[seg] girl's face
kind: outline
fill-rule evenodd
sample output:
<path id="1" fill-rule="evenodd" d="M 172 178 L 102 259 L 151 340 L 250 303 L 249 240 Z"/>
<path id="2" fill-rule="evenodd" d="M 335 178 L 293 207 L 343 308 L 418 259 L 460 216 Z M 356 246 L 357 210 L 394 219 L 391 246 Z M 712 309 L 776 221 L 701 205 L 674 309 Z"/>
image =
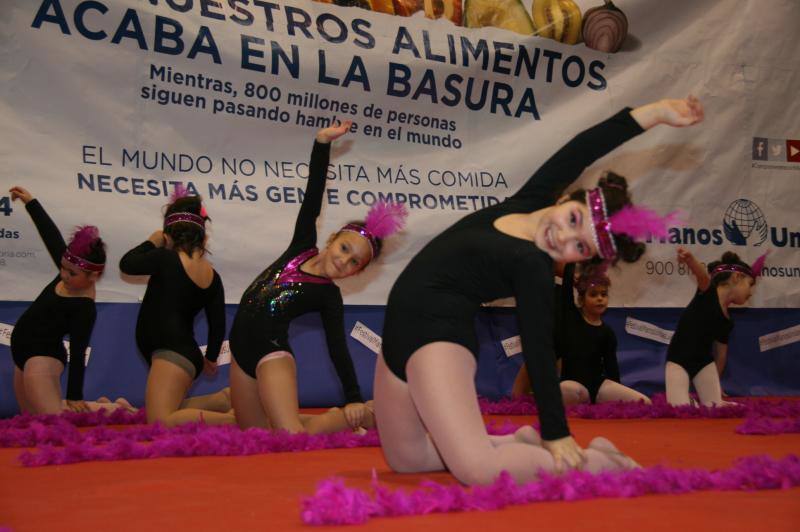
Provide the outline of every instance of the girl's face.
<path id="1" fill-rule="evenodd" d="M 583 296 L 579 297 L 579 302 L 584 311 L 593 315 L 601 315 L 608 309 L 608 287 L 600 285 L 594 285 L 589 287 Z"/>
<path id="2" fill-rule="evenodd" d="M 96 282 L 99 275 L 95 272 L 87 272 L 81 269 L 62 258 L 60 272 L 60 277 L 66 289 L 71 292 L 79 292 L 88 289 Z"/>
<path id="3" fill-rule="evenodd" d="M 589 259 L 597 254 L 597 248 L 593 239 L 591 215 L 587 206 L 577 201 L 569 200 L 557 204 L 548 210 L 540 219 L 534 233 L 534 241 L 537 246 L 548 254 L 555 262 L 577 262 Z"/>
<path id="4" fill-rule="evenodd" d="M 355 274 L 362 270 L 369 262 L 371 258 L 371 249 L 367 239 L 356 233 L 348 231 L 341 231 L 328 243 L 322 265 L 322 269 L 325 276 L 331 279 L 341 279 Z"/>
<path id="5" fill-rule="evenodd" d="M 732 302 L 738 305 L 744 305 L 752 295 L 755 281 L 752 277 L 737 272 L 732 275 L 731 289 L 732 293 Z"/>

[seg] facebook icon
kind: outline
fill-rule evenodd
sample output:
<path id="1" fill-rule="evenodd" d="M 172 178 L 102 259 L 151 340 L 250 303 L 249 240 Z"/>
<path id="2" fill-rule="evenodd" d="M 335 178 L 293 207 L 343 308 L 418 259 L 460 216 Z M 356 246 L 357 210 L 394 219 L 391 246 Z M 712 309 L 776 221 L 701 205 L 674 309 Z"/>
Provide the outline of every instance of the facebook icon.
<path id="1" fill-rule="evenodd" d="M 768 138 L 753 137 L 752 154 L 752 160 L 768 160 Z"/>

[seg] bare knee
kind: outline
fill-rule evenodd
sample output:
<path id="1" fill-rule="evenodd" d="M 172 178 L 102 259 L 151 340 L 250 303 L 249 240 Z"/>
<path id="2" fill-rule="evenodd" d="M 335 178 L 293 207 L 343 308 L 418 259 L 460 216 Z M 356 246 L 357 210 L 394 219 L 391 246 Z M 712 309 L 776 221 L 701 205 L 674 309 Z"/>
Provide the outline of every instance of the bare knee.
<path id="1" fill-rule="evenodd" d="M 501 472 L 498 467 L 489 461 L 477 461 L 473 462 L 466 462 L 462 464 L 456 464 L 449 468 L 454 477 L 462 483 L 469 486 L 480 485 L 489 485 L 493 483 Z"/>

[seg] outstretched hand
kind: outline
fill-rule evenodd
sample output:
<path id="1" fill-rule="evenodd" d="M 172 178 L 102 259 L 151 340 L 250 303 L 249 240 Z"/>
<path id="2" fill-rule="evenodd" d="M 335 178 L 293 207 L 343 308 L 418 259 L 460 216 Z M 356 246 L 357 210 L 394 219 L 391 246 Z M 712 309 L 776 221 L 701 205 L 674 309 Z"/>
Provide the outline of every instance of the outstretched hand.
<path id="1" fill-rule="evenodd" d="M 32 194 L 24 188 L 19 186 L 14 186 L 9 190 L 11 197 L 12 201 L 18 199 L 24 203 L 22 204 L 26 204 L 32 200 L 33 198 Z"/>
<path id="2" fill-rule="evenodd" d="M 704 112 L 703 107 L 699 100 L 691 95 L 684 99 L 666 99 L 658 102 L 661 108 L 661 122 L 674 127 L 686 127 L 702 121 L 704 117 Z"/>
<path id="3" fill-rule="evenodd" d="M 332 142 L 348 132 L 352 124 L 351 119 L 346 121 L 333 123 L 330 127 L 324 128 L 319 130 L 316 136 L 316 140 L 321 143 L 326 144 Z"/>
<path id="4" fill-rule="evenodd" d="M 679 263 L 686 264 L 692 257 L 692 253 L 684 248 L 680 246 L 677 250 L 677 259 Z"/>

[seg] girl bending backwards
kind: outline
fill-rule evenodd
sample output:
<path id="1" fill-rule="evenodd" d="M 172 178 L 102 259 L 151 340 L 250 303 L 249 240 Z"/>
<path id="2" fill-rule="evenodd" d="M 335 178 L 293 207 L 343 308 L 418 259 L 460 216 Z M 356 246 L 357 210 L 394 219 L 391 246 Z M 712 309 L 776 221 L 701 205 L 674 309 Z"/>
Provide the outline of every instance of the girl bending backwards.
<path id="1" fill-rule="evenodd" d="M 560 387 L 564 404 L 569 405 L 588 403 L 592 404 L 615 401 L 641 401 L 650 404 L 649 398 L 639 392 L 621 384 L 616 354 L 617 340 L 614 331 L 602 321 L 602 316 L 608 307 L 608 292 L 610 280 L 602 267 L 586 267 L 574 282 L 575 263 L 566 265 L 561 290 L 561 306 L 563 317 L 556 338 L 556 350 L 562 361 L 561 383 Z M 610 174 L 601 179 L 601 188 L 605 179 L 607 187 L 619 182 L 620 177 Z M 517 380 L 524 379 L 528 389 L 530 385 L 523 365 Z M 573 283 L 578 291 L 578 306 L 574 304 Z"/>
<path id="2" fill-rule="evenodd" d="M 377 204 L 363 222 L 349 223 L 332 236 L 323 250 L 317 250 L 316 220 L 320 213 L 324 192 L 331 142 L 348 132 L 351 122 L 345 123 L 318 131 L 311 156 L 308 182 L 291 241 L 285 252 L 253 281 L 242 297 L 230 335 L 232 362 L 230 375 L 232 403 L 240 428 L 261 427 L 292 432 L 327 433 L 375 425 L 371 407 L 364 404 L 345 338 L 342 297 L 339 288 L 331 281 L 357 274 L 379 255 L 384 238 L 402 226 L 406 211 L 401 205 Z M 288 339 L 289 324 L 294 318 L 311 311 L 320 311 L 326 336 L 329 353 L 343 387 L 346 403 L 344 409 L 334 408 L 321 415 L 301 416 L 299 412 L 296 365 Z"/>
<path id="3" fill-rule="evenodd" d="M 35 414 L 57 414 L 66 409 L 78 412 L 86 412 L 100 408 L 114 409 L 120 406 L 133 411 L 127 400 L 119 399 L 114 404 L 83 401 L 84 359 L 96 318 L 95 300 L 95 284 L 104 270 L 106 258 L 105 246 L 95 226 L 80 226 L 67 246 L 58 229 L 39 202 L 26 189 L 17 186 L 10 189 L 11 199 L 23 201 L 53 261 L 60 272 L 44 289 L 33 303 L 17 321 L 11 336 L 11 350 L 15 365 L 14 390 L 21 412 Z M 66 401 L 62 404 L 60 377 L 67 363 L 67 354 L 62 340 L 67 334 L 70 339 L 70 357 Z"/>
<path id="4" fill-rule="evenodd" d="M 687 265 L 696 277 L 697 290 L 692 300 L 682 314 L 668 348 L 665 376 L 667 402 L 676 406 L 690 404 L 689 387 L 693 383 L 701 404 L 708 406 L 723 406 L 734 404 L 722 400 L 719 376 L 712 350 L 723 358 L 727 353 L 727 342 L 734 323 L 729 316 L 729 306 L 733 304 L 742 305 L 750 298 L 756 277 L 760 275 L 766 256 L 762 255 L 752 266 L 748 266 L 734 252 L 725 252 L 720 261 L 714 261 L 704 268 L 690 252 L 681 247 L 677 253 L 678 261 Z"/>
<path id="5" fill-rule="evenodd" d="M 146 241 L 129 251 L 120 261 L 120 271 L 130 275 L 150 275 L 148 285 L 140 308 L 136 330 L 137 346 L 150 367 L 146 386 L 145 403 L 148 423 L 159 422 L 171 426 L 201 420 L 208 424 L 234 423 L 226 390 L 184 401 L 188 389 L 201 372 L 216 374 L 216 360 L 222 345 L 225 329 L 224 293 L 221 278 L 206 258 L 206 223 L 209 219 L 200 196 L 188 196 L 184 187 L 177 187 L 164 216 L 163 230 L 154 231 Z M 208 324 L 208 343 L 205 358 L 194 337 L 193 320 L 201 310 L 205 311 Z"/>
<path id="6" fill-rule="evenodd" d="M 629 239 L 648 233 L 666 234 L 664 219 L 642 224 L 643 216 L 653 212 L 631 207 L 625 187 L 609 186 L 608 180 L 590 191 L 577 191 L 555 206 L 552 199 L 581 174 L 585 167 L 637 134 L 660 123 L 685 127 L 701 120 L 703 111 L 697 99 L 664 100 L 632 110 L 627 109 L 578 135 L 544 164 L 515 195 L 504 202 L 467 216 L 428 243 L 401 273 L 390 294 L 384 323 L 383 350 L 375 372 L 375 413 L 386 461 L 397 472 L 420 472 L 447 469 L 464 484 L 490 484 L 503 469 L 521 483 L 535 478 L 539 469 L 559 471 L 564 465 L 596 471 L 635 467 L 635 463 L 602 437 L 593 440 L 584 452 L 570 435 L 560 394 L 553 345 L 553 261 L 572 262 L 588 260 L 595 256 L 608 260 L 637 261 L 645 247 Z M 515 295 L 524 357 L 537 401 L 541 425 L 541 440 L 531 426 L 505 437 L 489 437 L 480 413 L 474 381 L 478 348 L 473 319 L 482 302 Z M 646 224 L 646 232 L 632 229 Z"/>

